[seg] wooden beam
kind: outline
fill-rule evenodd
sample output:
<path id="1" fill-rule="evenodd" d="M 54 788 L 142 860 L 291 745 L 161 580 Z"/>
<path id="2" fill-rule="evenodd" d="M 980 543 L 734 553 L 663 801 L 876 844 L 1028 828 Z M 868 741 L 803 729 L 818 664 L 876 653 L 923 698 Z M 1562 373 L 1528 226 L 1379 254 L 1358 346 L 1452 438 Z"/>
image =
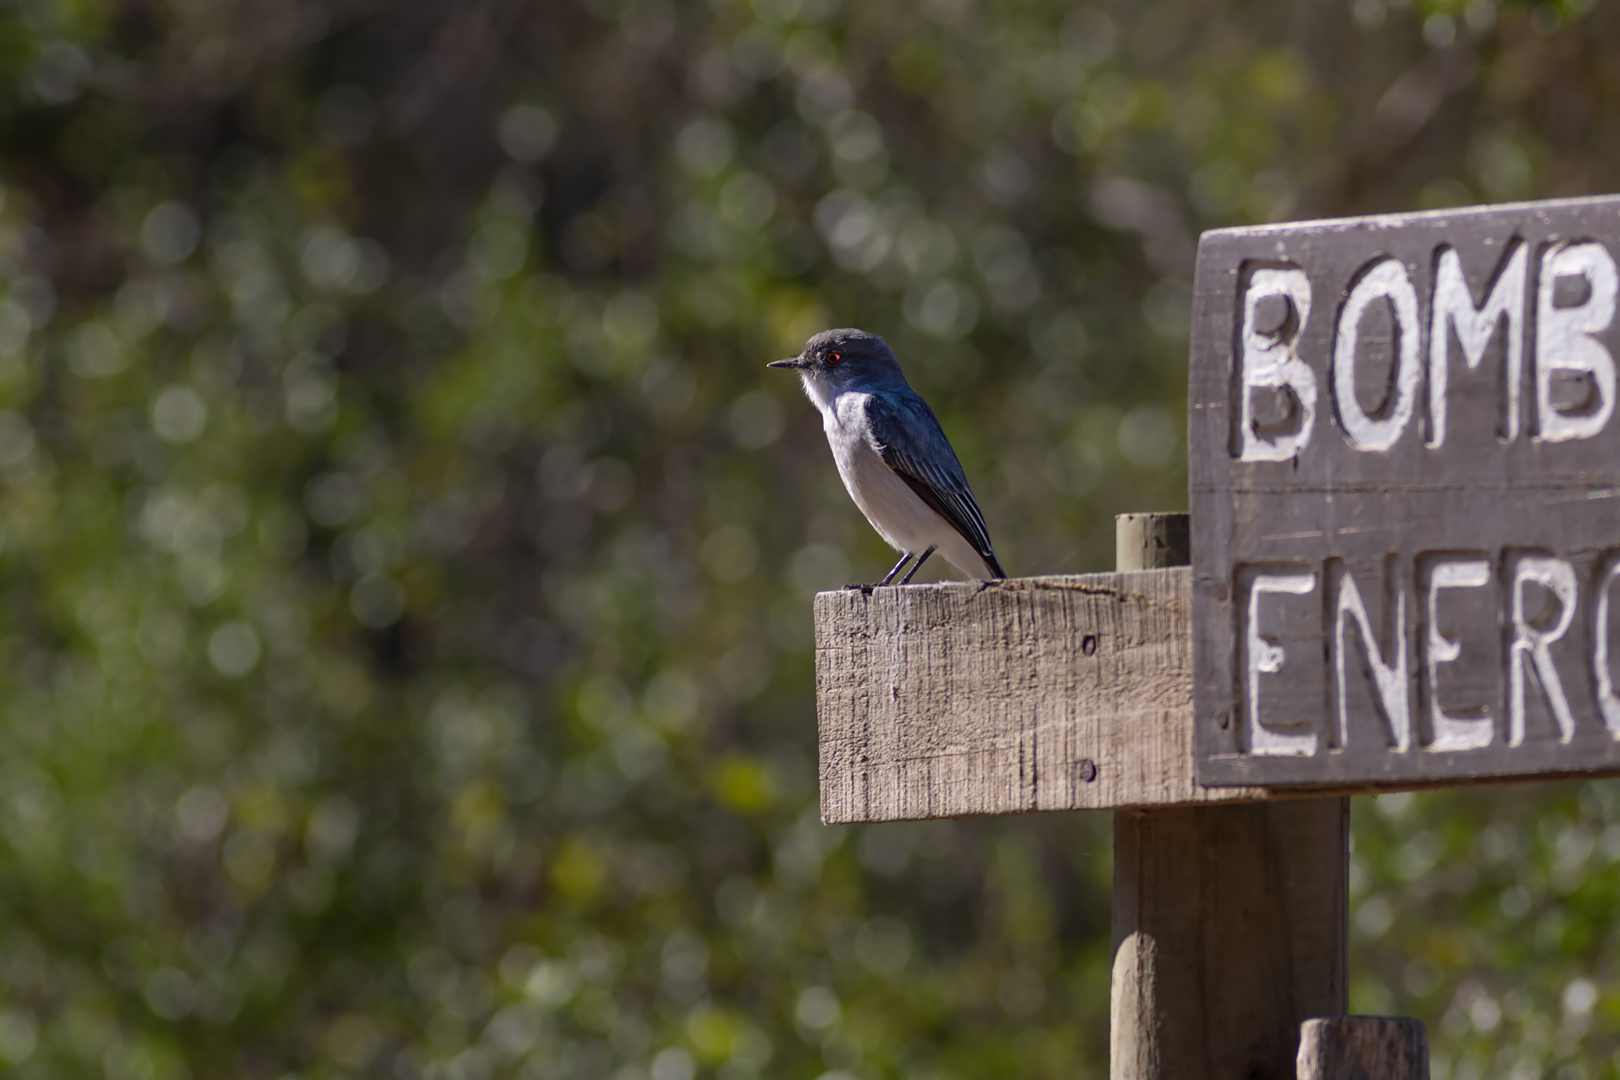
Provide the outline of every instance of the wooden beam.
<path id="1" fill-rule="evenodd" d="M 1381 1080 L 1428 1080 L 1430 1073 L 1426 1032 L 1422 1022 L 1411 1018 L 1343 1016 L 1308 1019 L 1302 1027 L 1297 1064 L 1297 1080 L 1361 1080 L 1366 1077 Z"/>
<path id="2" fill-rule="evenodd" d="M 826 823 L 865 823 L 1040 811 L 1137 808 L 1285 800 L 1435 787 L 1434 781 L 1396 779 L 1325 788 L 1201 787 L 1195 777 L 1189 569 L 1185 566 L 1114 573 L 933 584 L 821 593 L 815 600 L 821 811 Z M 1158 520 L 1168 515 L 1122 515 L 1121 550 L 1138 564 L 1177 551 L 1177 526 Z M 1535 776 L 1480 777 L 1469 783 L 1515 782 Z"/>
<path id="3" fill-rule="evenodd" d="M 1179 805 L 1268 798 L 1260 788 L 1200 789 L 1193 776 L 1189 569 L 1181 568 L 1125 573 L 1024 578 L 986 583 L 954 583 L 821 593 L 815 601 L 821 809 L 827 823 L 859 823 L 1022 812 Z"/>

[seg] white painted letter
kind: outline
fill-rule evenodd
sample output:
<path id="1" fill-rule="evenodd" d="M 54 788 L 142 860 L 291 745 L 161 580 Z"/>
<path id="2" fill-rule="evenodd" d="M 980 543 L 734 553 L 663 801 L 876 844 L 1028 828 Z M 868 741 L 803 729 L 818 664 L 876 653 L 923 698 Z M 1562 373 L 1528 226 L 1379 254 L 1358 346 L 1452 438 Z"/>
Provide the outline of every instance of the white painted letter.
<path id="1" fill-rule="evenodd" d="M 1395 258 L 1384 258 L 1365 271 L 1355 283 L 1339 314 L 1333 354 L 1333 388 L 1336 413 L 1352 447 L 1367 451 L 1387 451 L 1399 438 L 1413 414 L 1420 373 L 1421 324 L 1417 296 L 1405 267 Z M 1397 351 L 1392 392 L 1394 398 L 1383 417 L 1375 419 L 1362 410 L 1355 393 L 1355 368 L 1360 320 L 1372 302 L 1387 298 L 1393 311 Z"/>
<path id="2" fill-rule="evenodd" d="M 1244 295 L 1241 346 L 1238 413 L 1241 427 L 1239 460 L 1250 461 L 1287 461 L 1302 449 L 1310 439 L 1315 418 L 1317 387 L 1315 373 L 1296 353 L 1297 342 L 1310 313 L 1311 291 L 1308 276 L 1300 269 L 1258 269 L 1253 272 Z M 1287 388 L 1298 402 L 1298 428 L 1272 437 L 1259 433 L 1252 407 L 1252 390 Z M 1255 327 L 1256 309 L 1261 300 L 1281 296 L 1293 309 L 1276 330 L 1265 333 Z"/>
<path id="3" fill-rule="evenodd" d="M 1484 559 L 1438 562 L 1429 569 L 1427 589 L 1427 628 L 1425 644 L 1426 694 L 1428 701 L 1432 741 L 1428 748 L 1435 750 L 1462 750 L 1488 746 L 1494 737 L 1492 717 L 1458 717 L 1444 713 L 1438 698 L 1438 665 L 1458 660 L 1461 651 L 1460 644 L 1441 633 L 1438 620 L 1438 593 L 1444 589 L 1477 588 L 1490 584 L 1490 564 Z"/>
<path id="4" fill-rule="evenodd" d="M 1559 728 L 1561 741 L 1569 741 L 1574 731 L 1574 720 L 1548 647 L 1563 637 L 1572 623 L 1575 613 L 1577 588 L 1574 569 L 1568 561 L 1551 556 L 1522 556 L 1514 564 L 1512 586 L 1512 638 L 1508 655 L 1509 677 L 1509 746 L 1523 744 L 1525 733 L 1526 662 L 1533 664 L 1537 678 Z M 1526 618 L 1524 597 L 1525 585 L 1532 582 L 1552 592 L 1560 606 L 1556 624 L 1549 630 Z"/>
<path id="5" fill-rule="evenodd" d="M 1405 635 L 1405 592 L 1397 591 L 1395 622 L 1390 644 L 1396 655 L 1394 665 L 1386 663 L 1373 630 L 1358 588 L 1347 569 L 1338 576 L 1334 639 L 1337 692 L 1338 746 L 1347 746 L 1349 741 L 1348 707 L 1346 700 L 1347 674 L 1346 623 L 1352 619 L 1359 629 L 1363 653 L 1372 676 L 1379 707 L 1388 725 L 1390 744 L 1402 751 L 1409 749 L 1411 728 L 1408 695 L 1408 662 Z"/>
<path id="6" fill-rule="evenodd" d="M 1293 574 L 1260 574 L 1253 579 L 1247 609 L 1246 645 L 1247 674 L 1248 750 L 1255 755 L 1308 755 L 1316 752 L 1318 737 L 1314 731 L 1298 734 L 1289 734 L 1268 729 L 1260 723 L 1258 704 L 1261 673 L 1275 674 L 1282 669 L 1285 659 L 1285 649 L 1259 633 L 1259 599 L 1265 594 L 1309 595 L 1315 588 L 1317 579 L 1314 573 Z"/>
<path id="7" fill-rule="evenodd" d="M 1538 289 L 1535 363 L 1537 438 L 1552 442 L 1593 437 L 1603 429 L 1615 409 L 1616 367 L 1612 353 L 1593 336 L 1609 328 L 1615 314 L 1620 277 L 1613 259 L 1602 243 L 1588 242 L 1555 246 L 1543 254 Z M 1552 375 L 1557 371 L 1569 371 L 1590 375 L 1598 402 L 1584 413 L 1570 414 L 1558 411 L 1551 402 Z M 1554 306 L 1556 280 L 1571 275 L 1585 278 L 1589 294 L 1581 304 L 1571 307 Z"/>
<path id="8" fill-rule="evenodd" d="M 1445 440 L 1450 329 L 1454 326 L 1464 359 L 1471 371 L 1479 366 L 1500 320 L 1506 316 L 1505 341 L 1506 423 L 1503 430 L 1509 441 L 1519 434 L 1524 332 L 1524 310 L 1529 248 L 1515 241 L 1482 305 L 1476 309 L 1456 250 L 1444 248 L 1437 263 L 1430 327 L 1429 370 L 1429 407 L 1430 429 L 1427 445 L 1438 448 Z"/>
<path id="9" fill-rule="evenodd" d="M 1597 700 L 1606 725 L 1614 737 L 1620 738 L 1620 698 L 1617 694 L 1609 667 L 1609 620 L 1611 587 L 1620 575 L 1620 556 L 1611 556 L 1596 577 L 1596 597 L 1594 623 L 1594 654 L 1593 661 L 1597 685 Z"/>

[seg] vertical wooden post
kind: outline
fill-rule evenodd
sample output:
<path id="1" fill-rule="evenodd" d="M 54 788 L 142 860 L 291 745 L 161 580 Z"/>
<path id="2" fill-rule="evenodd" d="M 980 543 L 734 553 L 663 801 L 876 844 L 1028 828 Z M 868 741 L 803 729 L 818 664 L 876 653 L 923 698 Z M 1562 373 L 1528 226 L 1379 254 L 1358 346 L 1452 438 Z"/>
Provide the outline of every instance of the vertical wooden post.
<path id="1" fill-rule="evenodd" d="M 1297 1063 L 1297 1080 L 1358 1080 L 1365 1077 L 1383 1080 L 1429 1080 L 1429 1061 L 1425 1027 L 1421 1021 L 1408 1018 L 1357 1016 L 1311 1019 L 1303 1025 Z"/>
<path id="2" fill-rule="evenodd" d="M 1346 1011 L 1349 799 L 1343 797 L 1242 805 L 1115 811 L 1110 1056 L 1111 1080 L 1292 1080 L 1302 1024 L 1308 1018 L 1342 1014 Z M 1186 514 L 1142 514 L 1117 518 L 1117 570 L 1139 570 L 1190 563 Z"/>

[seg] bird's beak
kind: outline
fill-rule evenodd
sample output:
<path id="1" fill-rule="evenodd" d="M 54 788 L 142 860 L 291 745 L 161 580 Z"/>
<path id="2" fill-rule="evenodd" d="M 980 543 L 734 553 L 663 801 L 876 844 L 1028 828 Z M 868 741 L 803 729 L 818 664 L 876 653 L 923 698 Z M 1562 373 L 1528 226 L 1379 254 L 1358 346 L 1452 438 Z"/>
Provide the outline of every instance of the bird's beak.
<path id="1" fill-rule="evenodd" d="M 775 368 L 799 369 L 805 366 L 802 356 L 783 359 L 768 363 L 766 367 Z"/>

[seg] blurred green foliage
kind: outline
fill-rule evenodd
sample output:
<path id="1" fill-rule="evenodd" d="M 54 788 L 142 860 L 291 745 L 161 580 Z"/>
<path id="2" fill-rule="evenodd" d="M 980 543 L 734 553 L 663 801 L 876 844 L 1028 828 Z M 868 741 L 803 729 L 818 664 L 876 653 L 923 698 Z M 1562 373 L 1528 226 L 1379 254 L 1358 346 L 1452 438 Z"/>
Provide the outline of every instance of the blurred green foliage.
<path id="1" fill-rule="evenodd" d="M 1184 362 L 1193 243 L 1200 229 L 1239 222 L 1613 190 L 1620 165 L 1620 17 L 1586 2 L 1157 2 L 754 0 L 393 0 L 20 0 L 0 10 L 0 276 L 0 1058 L 15 1076 L 695 1080 L 1104 1076 L 1107 1032 L 1109 823 L 1104 814 L 838 830 L 817 822 L 809 597 L 883 571 L 890 558 L 840 490 L 813 414 L 789 379 L 761 368 L 825 325 L 858 325 L 886 335 L 957 445 L 1011 573 L 1108 569 L 1114 512 L 1184 506 Z M 1620 813 L 1611 783 L 1391 797 L 1356 807 L 1353 1006 L 1425 1018 L 1445 1078 L 1617 1075 Z"/>

